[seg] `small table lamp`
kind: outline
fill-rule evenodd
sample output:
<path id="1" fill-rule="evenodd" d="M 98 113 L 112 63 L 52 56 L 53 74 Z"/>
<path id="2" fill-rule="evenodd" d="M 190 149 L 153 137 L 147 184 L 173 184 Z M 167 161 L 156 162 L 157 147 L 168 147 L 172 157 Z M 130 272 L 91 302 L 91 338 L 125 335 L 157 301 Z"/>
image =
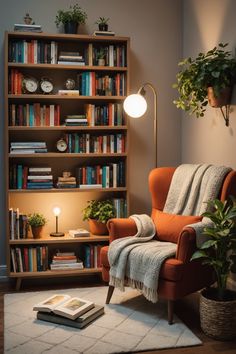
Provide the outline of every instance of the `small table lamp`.
<path id="1" fill-rule="evenodd" d="M 58 216 L 60 215 L 61 211 L 62 210 L 58 207 L 54 207 L 53 210 L 53 212 L 56 218 L 56 232 L 50 233 L 50 236 L 59 237 L 65 236 L 64 235 L 64 233 L 58 231 Z"/>
<path id="2" fill-rule="evenodd" d="M 148 86 L 152 90 L 154 97 L 154 117 L 153 115 L 154 121 L 153 119 L 154 128 L 153 126 L 155 153 L 155 167 L 157 167 L 157 96 L 156 91 L 153 85 L 149 83 L 144 83 L 139 89 L 137 93 L 138 94 L 132 94 L 126 97 L 125 101 L 124 102 L 124 109 L 127 114 L 131 117 L 134 118 L 138 118 L 142 116 L 143 116 L 146 111 L 147 107 L 147 103 L 144 97 L 145 93 L 145 87 Z"/>

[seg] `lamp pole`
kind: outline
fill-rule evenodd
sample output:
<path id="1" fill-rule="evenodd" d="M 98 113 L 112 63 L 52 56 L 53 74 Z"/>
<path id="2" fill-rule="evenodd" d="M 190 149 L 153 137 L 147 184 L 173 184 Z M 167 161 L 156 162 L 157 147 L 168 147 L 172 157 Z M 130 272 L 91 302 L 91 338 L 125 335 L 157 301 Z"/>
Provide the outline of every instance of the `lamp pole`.
<path id="1" fill-rule="evenodd" d="M 155 156 L 155 167 L 157 167 L 157 95 L 156 91 L 154 87 L 151 83 L 148 82 L 143 84 L 142 85 L 139 89 L 137 93 L 143 96 L 145 95 L 146 91 L 145 92 L 145 87 L 148 86 L 151 90 L 153 94 L 154 100 L 154 113 L 153 126 L 154 138 Z"/>

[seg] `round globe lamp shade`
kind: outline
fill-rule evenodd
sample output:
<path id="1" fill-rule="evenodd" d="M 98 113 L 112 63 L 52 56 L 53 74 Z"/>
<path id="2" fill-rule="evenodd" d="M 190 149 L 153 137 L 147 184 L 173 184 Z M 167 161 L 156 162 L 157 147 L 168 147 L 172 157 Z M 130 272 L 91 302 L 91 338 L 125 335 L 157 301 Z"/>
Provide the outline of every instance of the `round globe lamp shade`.
<path id="1" fill-rule="evenodd" d="M 142 95 L 138 94 L 132 94 L 127 97 L 124 102 L 124 109 L 127 114 L 131 117 L 134 118 L 138 118 L 140 117 L 146 112 L 147 108 L 147 103 L 145 99 Z"/>

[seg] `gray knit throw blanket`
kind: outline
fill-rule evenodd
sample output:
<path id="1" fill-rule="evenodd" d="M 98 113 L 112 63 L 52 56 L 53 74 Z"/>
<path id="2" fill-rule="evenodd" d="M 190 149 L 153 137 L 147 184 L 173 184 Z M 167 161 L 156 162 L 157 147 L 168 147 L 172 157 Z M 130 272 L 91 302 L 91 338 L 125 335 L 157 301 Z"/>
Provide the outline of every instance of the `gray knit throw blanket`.
<path id="1" fill-rule="evenodd" d="M 143 214 L 141 215 L 132 215 L 131 217 L 135 222 L 137 226 L 137 231 L 136 235 L 115 240 L 110 244 L 108 252 L 108 258 L 110 266 L 110 278 L 109 285 L 116 287 L 123 291 L 125 284 L 141 291 L 144 296 L 149 300 L 156 303 L 158 299 L 157 291 L 160 268 L 165 259 L 175 254 L 177 246 L 173 243 L 169 242 L 161 242 L 154 240 L 152 240 L 156 233 L 155 225 L 152 220 L 148 215 Z"/>
<path id="2" fill-rule="evenodd" d="M 181 164 L 175 171 L 171 183 L 164 208 L 164 212 L 172 214 L 187 215 L 200 215 L 206 211 L 207 211 L 208 206 L 207 202 L 216 198 L 217 198 L 225 176 L 232 170 L 230 168 L 223 166 L 215 166 L 208 164 Z M 196 234 L 197 246 L 199 247 L 206 241 L 207 236 L 202 234 L 203 230 L 206 226 L 210 226 L 211 222 L 208 218 L 204 217 L 202 221 L 194 224 L 187 225 L 195 229 Z"/>

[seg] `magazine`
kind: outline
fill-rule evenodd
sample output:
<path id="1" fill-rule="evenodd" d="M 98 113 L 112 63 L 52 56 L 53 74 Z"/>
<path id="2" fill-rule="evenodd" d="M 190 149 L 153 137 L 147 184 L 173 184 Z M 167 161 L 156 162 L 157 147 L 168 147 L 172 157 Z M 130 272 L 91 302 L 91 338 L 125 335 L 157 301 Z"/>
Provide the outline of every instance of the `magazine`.
<path id="1" fill-rule="evenodd" d="M 62 294 L 56 294 L 37 304 L 33 307 L 34 312 L 35 311 L 48 312 L 52 312 L 56 314 L 73 320 L 85 313 L 94 307 L 94 303 L 77 297 L 72 297 L 68 295 Z"/>

